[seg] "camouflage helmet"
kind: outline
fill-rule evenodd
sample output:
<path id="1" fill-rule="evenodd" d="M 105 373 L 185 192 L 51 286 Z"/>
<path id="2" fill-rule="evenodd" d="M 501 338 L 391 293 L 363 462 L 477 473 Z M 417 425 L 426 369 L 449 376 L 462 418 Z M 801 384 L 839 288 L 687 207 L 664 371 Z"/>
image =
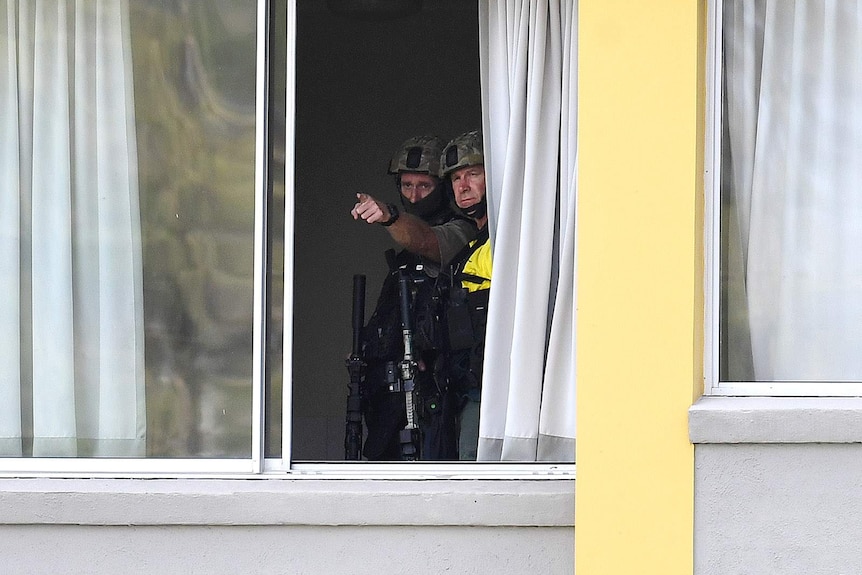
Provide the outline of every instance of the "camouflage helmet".
<path id="1" fill-rule="evenodd" d="M 388 174 L 398 174 L 404 172 L 422 173 L 437 177 L 439 170 L 439 161 L 443 142 L 440 138 L 433 136 L 420 136 L 406 140 L 392 159 L 389 166 Z"/>
<path id="2" fill-rule="evenodd" d="M 447 145 L 442 154 L 440 160 L 441 167 L 440 172 L 440 177 L 446 177 L 454 171 L 463 167 L 475 165 L 484 165 L 483 144 L 482 134 L 478 131 L 469 131 L 455 138 Z"/>

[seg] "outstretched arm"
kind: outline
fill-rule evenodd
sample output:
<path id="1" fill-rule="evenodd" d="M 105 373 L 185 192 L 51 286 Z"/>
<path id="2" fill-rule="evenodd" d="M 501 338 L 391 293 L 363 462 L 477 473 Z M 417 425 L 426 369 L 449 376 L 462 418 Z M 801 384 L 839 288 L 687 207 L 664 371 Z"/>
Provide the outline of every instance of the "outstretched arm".
<path id="1" fill-rule="evenodd" d="M 440 262 L 441 258 L 437 236 L 428 224 L 421 219 L 411 214 L 401 212 L 400 216 L 392 225 L 385 227 L 391 236 L 397 243 L 411 252 L 435 262 Z M 357 202 L 351 212 L 353 218 L 357 220 L 361 219 L 370 224 L 385 222 L 389 220 L 391 216 L 386 204 L 366 194 L 357 193 Z"/>

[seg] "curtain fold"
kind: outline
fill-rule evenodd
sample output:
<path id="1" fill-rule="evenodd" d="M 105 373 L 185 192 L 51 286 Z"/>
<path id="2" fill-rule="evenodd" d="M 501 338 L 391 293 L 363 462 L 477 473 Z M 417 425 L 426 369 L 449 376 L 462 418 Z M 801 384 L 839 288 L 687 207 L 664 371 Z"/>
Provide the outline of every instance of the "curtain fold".
<path id="1" fill-rule="evenodd" d="M 484 139 L 491 238 L 494 256 L 494 276 L 489 305 L 480 423 L 479 460 L 574 461 L 574 208 L 576 147 L 576 3 L 572 0 L 508 0 L 504 2 L 481 0 L 480 5 L 480 49 Z"/>
<path id="2" fill-rule="evenodd" d="M 559 228 L 561 245 L 558 257 L 558 275 L 542 395 L 537 460 L 564 459 L 568 455 L 574 458 L 574 440 L 576 436 L 575 357 L 576 350 L 575 311 L 575 283 L 577 163 L 577 97 L 578 93 L 577 72 L 577 2 L 564 2 L 562 9 L 563 47 L 560 137 Z"/>
<path id="3" fill-rule="evenodd" d="M 727 310 L 724 321 L 730 342 L 750 342 L 749 352 L 734 345 L 726 347 L 726 376 L 732 380 L 775 381 L 857 381 L 862 379 L 862 356 L 857 351 L 862 338 L 862 300 L 858 297 L 862 258 L 858 247 L 862 241 L 862 166 L 857 160 L 862 152 L 862 15 L 858 0 L 729 1 L 725 1 L 724 21 L 726 142 L 724 167 L 726 188 L 723 192 L 726 228 L 723 239 Z"/>
<path id="4" fill-rule="evenodd" d="M 9 113 L 0 118 L 0 135 L 5 143 L 0 160 L 3 177 L 12 180 L 2 191 L 3 207 L 12 206 L 15 216 L 3 214 L 17 234 L 11 239 L 3 228 L 3 278 L 14 295 L 2 303 L 4 337 L 22 342 L 16 358 L 2 369 L 14 372 L 0 379 L 4 401 L 1 446 L 6 456 L 27 455 L 22 437 L 32 437 L 32 456 L 128 456 L 145 454 L 145 418 L 143 348 L 142 248 L 138 199 L 130 36 L 126 1 L 89 0 L 85 1 L 2 2 L 3 21 L 3 109 Z"/>

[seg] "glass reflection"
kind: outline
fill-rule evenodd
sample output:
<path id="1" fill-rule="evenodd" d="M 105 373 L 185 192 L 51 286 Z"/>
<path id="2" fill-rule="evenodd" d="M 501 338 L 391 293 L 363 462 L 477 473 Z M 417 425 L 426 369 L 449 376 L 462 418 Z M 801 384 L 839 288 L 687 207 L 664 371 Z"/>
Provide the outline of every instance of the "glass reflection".
<path id="1" fill-rule="evenodd" d="M 143 275 L 146 355 L 147 457 L 250 457 L 251 437 L 255 132 L 256 9 L 254 2 L 165 0 L 129 3 L 134 76 L 143 248 Z"/>

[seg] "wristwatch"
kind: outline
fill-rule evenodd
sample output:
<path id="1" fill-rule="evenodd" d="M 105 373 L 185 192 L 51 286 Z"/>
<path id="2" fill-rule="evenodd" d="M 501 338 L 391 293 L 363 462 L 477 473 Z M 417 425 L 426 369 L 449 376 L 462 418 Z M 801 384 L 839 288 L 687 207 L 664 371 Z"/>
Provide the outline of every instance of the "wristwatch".
<path id="1" fill-rule="evenodd" d="M 390 215 L 389 219 L 380 224 L 387 227 L 391 225 L 399 219 L 400 213 L 399 209 L 396 204 L 388 203 L 387 206 L 387 210 L 389 211 Z"/>

